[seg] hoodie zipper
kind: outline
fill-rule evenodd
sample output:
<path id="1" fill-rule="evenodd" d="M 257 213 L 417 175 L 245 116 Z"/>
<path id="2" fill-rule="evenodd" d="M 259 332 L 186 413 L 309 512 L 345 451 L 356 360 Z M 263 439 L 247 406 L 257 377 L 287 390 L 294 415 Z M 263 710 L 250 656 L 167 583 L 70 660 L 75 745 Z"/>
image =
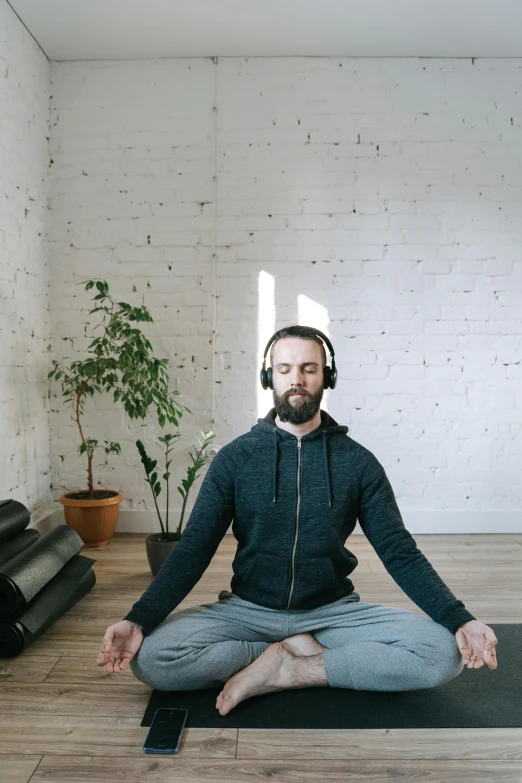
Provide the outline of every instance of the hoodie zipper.
<path id="1" fill-rule="evenodd" d="M 301 447 L 301 442 L 302 436 L 297 438 L 298 467 L 297 468 L 297 505 L 296 528 L 292 558 L 292 580 L 289 598 L 287 606 L 287 610 L 289 609 L 291 601 L 293 589 L 294 581 L 295 552 L 296 548 L 298 532 L 299 520 L 300 498 L 300 469 Z"/>

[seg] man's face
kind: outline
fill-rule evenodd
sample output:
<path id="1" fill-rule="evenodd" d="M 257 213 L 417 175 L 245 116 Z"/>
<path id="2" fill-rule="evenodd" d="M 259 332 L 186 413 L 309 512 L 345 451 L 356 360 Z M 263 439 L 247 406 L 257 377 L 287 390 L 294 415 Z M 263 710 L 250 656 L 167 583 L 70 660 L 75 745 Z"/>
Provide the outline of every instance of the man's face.
<path id="1" fill-rule="evenodd" d="M 276 412 L 282 422 L 289 422 L 295 424 L 301 424 L 310 421 L 316 414 L 319 409 L 323 394 L 323 363 L 321 347 L 313 340 L 289 337 L 277 341 L 273 348 L 272 376 L 273 380 L 273 398 Z"/>

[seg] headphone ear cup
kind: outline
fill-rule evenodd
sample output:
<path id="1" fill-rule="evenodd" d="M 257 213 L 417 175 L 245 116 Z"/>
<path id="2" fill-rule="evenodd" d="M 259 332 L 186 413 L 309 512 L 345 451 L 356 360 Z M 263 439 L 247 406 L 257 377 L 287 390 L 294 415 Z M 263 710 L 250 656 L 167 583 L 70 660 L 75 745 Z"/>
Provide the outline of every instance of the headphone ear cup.
<path id="1" fill-rule="evenodd" d="M 270 366 L 266 371 L 267 382 L 268 388 L 273 389 L 272 369 Z"/>
<path id="2" fill-rule="evenodd" d="M 268 388 L 267 375 L 266 371 L 263 367 L 260 372 L 260 381 L 263 389 L 267 389 Z"/>
<path id="3" fill-rule="evenodd" d="M 323 384 L 325 389 L 329 388 L 330 386 L 330 378 L 331 380 L 330 368 L 329 366 L 325 366 L 323 370 Z"/>
<path id="4" fill-rule="evenodd" d="M 336 385 L 337 379 L 337 369 L 334 365 L 332 372 L 331 370 L 330 379 L 330 388 L 334 389 Z"/>

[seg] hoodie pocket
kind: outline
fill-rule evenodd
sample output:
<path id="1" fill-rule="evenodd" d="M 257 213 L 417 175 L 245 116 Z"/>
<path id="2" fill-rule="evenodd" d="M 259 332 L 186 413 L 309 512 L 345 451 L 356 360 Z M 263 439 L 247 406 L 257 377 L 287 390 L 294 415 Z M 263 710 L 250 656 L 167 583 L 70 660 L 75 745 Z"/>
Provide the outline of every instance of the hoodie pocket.
<path id="1" fill-rule="evenodd" d="M 334 568 L 333 562 L 331 557 L 315 557 L 313 558 L 303 558 L 299 560 L 295 577 L 295 590 L 293 604 L 298 605 L 311 599 L 321 597 L 321 593 L 326 595 L 339 587 L 339 581 Z"/>
<path id="2" fill-rule="evenodd" d="M 272 554 L 257 552 L 254 556 L 254 561 L 251 568 L 247 572 L 245 579 L 245 586 L 250 586 L 255 588 L 256 592 L 276 599 L 283 600 L 289 587 L 288 568 L 288 559 Z"/>

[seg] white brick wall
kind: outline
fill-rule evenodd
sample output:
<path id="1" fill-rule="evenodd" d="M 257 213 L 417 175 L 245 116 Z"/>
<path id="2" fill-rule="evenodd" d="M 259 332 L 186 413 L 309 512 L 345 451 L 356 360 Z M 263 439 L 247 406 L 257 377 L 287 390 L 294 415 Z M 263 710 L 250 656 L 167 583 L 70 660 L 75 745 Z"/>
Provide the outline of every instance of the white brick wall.
<path id="1" fill-rule="evenodd" d="M 37 520 L 51 500 L 50 482 L 49 407 L 47 374 L 50 368 L 49 269 L 45 245 L 45 224 L 47 208 L 49 114 L 48 63 L 45 56 L 5 1 L 0 0 L 0 429 L 2 444 L 2 468 L 0 472 L 0 499 L 12 498 L 25 504 L 31 510 L 32 522 Z"/>
<path id="2" fill-rule="evenodd" d="M 221 445 L 249 429 L 258 418 L 258 280 L 261 270 L 275 276 L 276 328 L 297 319 L 297 297 L 302 293 L 326 309 L 339 373 L 338 389 L 325 393 L 326 409 L 349 428 L 352 437 L 373 451 L 386 468 L 410 531 L 422 532 L 520 531 L 521 486 L 522 194 L 522 61 L 514 59 L 221 58 L 215 63 L 212 59 L 51 63 L 51 193 L 48 229 L 52 270 L 53 356 L 79 357 L 90 341 L 83 328 L 91 297 L 75 284 L 91 276 L 106 277 L 118 298 L 149 305 L 156 322 L 147 330 L 157 352 L 171 359 L 171 379 L 196 415 L 183 419 L 172 479 L 173 498 L 188 463 L 187 451 L 200 429 L 213 428 Z M 157 427 L 130 422 L 108 399 L 85 418 L 90 436 L 120 439 L 124 455 L 97 474 L 100 484 L 122 490 L 128 508 L 142 521 L 153 507 L 134 442 L 140 436 L 150 446 Z M 85 465 L 75 454 L 78 436 L 52 387 L 53 498 L 85 484 Z M 262 416 L 272 405 L 271 391 L 263 392 Z M 214 271 L 218 298 L 215 325 L 213 305 Z"/>

